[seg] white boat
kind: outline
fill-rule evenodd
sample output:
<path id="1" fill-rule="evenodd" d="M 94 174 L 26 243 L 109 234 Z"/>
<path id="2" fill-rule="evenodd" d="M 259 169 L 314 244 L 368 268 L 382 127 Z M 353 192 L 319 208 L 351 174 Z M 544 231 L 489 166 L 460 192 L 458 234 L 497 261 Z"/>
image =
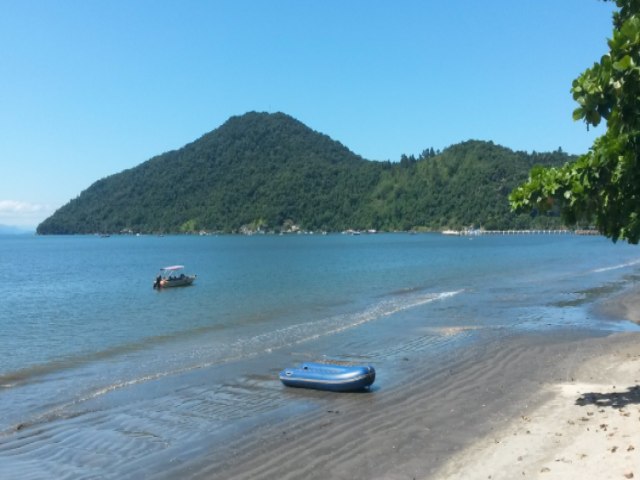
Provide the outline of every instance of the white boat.
<path id="1" fill-rule="evenodd" d="M 188 286 L 192 284 L 196 278 L 196 275 L 186 275 L 183 271 L 185 266 L 179 265 L 165 267 L 160 269 L 160 272 L 156 278 L 152 288 L 157 289 L 184 286 Z"/>

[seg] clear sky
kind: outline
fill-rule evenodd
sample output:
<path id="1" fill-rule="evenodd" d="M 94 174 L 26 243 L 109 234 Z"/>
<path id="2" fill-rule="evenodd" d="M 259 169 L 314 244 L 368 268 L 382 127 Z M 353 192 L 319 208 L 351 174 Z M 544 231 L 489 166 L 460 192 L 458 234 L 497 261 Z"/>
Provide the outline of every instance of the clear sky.
<path id="1" fill-rule="evenodd" d="M 515 150 L 586 152 L 601 129 L 587 131 L 584 124 L 571 120 L 575 104 L 570 93 L 571 81 L 606 52 L 614 4 L 597 0 L 191 0 L 0 0 L 0 224 L 34 226 L 100 178 L 137 166 L 157 154 L 176 149 L 223 124 L 229 117 L 251 111 L 284 112 L 338 141 L 366 159 L 397 161 L 402 154 L 417 155 L 426 148 L 442 149 L 468 139 L 490 140 Z"/>

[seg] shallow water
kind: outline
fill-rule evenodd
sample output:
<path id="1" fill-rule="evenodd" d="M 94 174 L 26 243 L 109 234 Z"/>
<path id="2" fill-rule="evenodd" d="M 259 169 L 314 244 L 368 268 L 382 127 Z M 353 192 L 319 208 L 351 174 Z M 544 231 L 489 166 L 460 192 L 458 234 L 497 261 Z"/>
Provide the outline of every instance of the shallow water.
<path id="1" fill-rule="evenodd" d="M 174 465 L 275 415 L 302 413 L 322 392 L 293 396 L 277 382 L 277 371 L 299 361 L 328 359 L 373 364 L 379 373 L 370 396 L 403 380 L 394 362 L 419 357 L 439 366 L 454 359 L 457 350 L 508 334 L 572 329 L 599 334 L 637 327 L 631 324 L 597 317 L 589 306 L 635 282 L 640 269 L 640 249 L 594 237 L 563 236 L 449 237 L 438 235 L 386 234 L 382 235 L 167 237 L 54 237 L 0 236 L 0 265 L 10 281 L 0 283 L 0 332 L 0 478 L 123 478 L 154 465 L 159 473 L 167 463 Z M 150 287 L 160 266 L 181 263 L 198 276 L 194 286 L 157 292 Z"/>

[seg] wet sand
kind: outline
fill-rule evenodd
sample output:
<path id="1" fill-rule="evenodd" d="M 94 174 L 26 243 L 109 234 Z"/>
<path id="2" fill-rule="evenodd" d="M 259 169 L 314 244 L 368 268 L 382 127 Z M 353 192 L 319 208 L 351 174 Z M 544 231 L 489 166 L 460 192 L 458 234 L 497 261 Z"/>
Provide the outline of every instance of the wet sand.
<path id="1" fill-rule="evenodd" d="M 185 468 L 166 472 L 169 477 L 258 479 L 263 478 L 298 479 L 494 479 L 533 478 L 555 479 L 612 478 L 640 478 L 640 338 L 634 332 L 586 339 L 581 332 L 566 332 L 513 337 L 471 348 L 436 372 L 412 359 L 405 359 L 405 370 L 413 370 L 413 380 L 388 388 L 381 384 L 369 394 L 336 395 L 319 392 L 293 391 L 289 394 L 321 401 L 322 408 L 264 426 Z M 610 300 L 603 306 L 610 315 L 637 320 L 640 293 L 633 292 Z"/>
<path id="2" fill-rule="evenodd" d="M 507 426 L 474 442 L 471 446 L 453 456 L 431 477 L 439 479 L 490 479 L 494 480 L 519 478 L 562 479 L 625 479 L 640 478 L 640 336 L 636 333 L 627 333 L 589 342 L 590 355 L 578 365 L 568 381 L 546 381 L 540 391 L 550 397 L 540 405 L 523 410 L 521 416 L 512 418 Z M 600 315 L 640 323 L 640 291 L 635 287 L 628 291 L 607 299 L 595 307 Z"/>
<path id="3" fill-rule="evenodd" d="M 409 373 L 402 382 L 377 382 L 371 393 L 337 394 L 285 388 L 282 394 L 299 396 L 301 404 L 309 400 L 315 407 L 303 414 L 283 412 L 280 418 L 233 439 L 205 455 L 165 470 L 163 477 L 207 479 L 401 479 L 640 478 L 640 392 L 640 344 L 638 334 L 626 333 L 594 338 L 579 331 L 557 331 L 509 337 L 469 348 L 436 370 L 414 358 L 398 359 L 399 365 L 389 366 Z"/>

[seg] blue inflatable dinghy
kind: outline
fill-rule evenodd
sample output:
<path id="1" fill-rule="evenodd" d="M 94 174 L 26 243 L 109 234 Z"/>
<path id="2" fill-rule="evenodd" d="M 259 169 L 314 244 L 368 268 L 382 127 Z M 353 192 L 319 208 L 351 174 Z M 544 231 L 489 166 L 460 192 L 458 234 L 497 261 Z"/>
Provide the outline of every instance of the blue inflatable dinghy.
<path id="1" fill-rule="evenodd" d="M 308 362 L 302 364 L 297 368 L 288 368 L 279 373 L 279 378 L 285 386 L 317 389 L 340 392 L 356 391 L 365 389 L 372 385 L 375 379 L 375 369 L 371 366 L 355 366 Z"/>

